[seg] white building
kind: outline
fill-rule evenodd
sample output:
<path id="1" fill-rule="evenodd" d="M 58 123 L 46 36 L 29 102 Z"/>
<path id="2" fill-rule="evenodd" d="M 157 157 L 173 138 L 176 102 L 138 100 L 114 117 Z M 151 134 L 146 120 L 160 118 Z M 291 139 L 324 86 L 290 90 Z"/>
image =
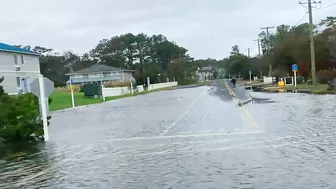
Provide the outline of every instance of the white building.
<path id="1" fill-rule="evenodd" d="M 39 58 L 40 54 L 35 52 L 1 43 L 0 44 L 0 76 L 4 75 L 5 77 L 4 81 L 1 83 L 6 93 L 11 94 L 17 94 L 22 92 L 26 92 L 30 91 L 30 84 L 37 76 L 29 76 L 25 77 L 15 76 L 7 76 L 2 72 L 18 72 L 23 71 L 40 73 L 40 69 Z"/>
<path id="2" fill-rule="evenodd" d="M 207 81 L 213 79 L 213 67 L 209 66 L 207 67 L 205 67 L 199 68 L 196 72 L 197 77 L 198 75 L 199 81 Z"/>

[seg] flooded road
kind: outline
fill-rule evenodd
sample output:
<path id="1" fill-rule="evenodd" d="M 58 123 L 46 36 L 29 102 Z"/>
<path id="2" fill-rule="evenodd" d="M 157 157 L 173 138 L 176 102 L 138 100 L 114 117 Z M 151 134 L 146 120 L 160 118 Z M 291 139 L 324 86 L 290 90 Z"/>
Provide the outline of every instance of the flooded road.
<path id="1" fill-rule="evenodd" d="M 336 97 L 329 95 L 322 96 L 290 93 L 276 94 L 247 92 L 239 87 L 232 89 L 225 81 L 216 81 L 211 87 L 207 86 L 158 92 L 108 102 L 101 104 L 54 112 L 50 128 L 51 141 L 35 147 L 33 152 L 18 158 L 0 159 L 0 188 L 64 188 L 68 189 L 79 188 L 133 188 L 138 189 L 179 188 L 245 188 L 268 188 L 336 188 Z M 262 100 L 250 101 L 251 97 Z"/>

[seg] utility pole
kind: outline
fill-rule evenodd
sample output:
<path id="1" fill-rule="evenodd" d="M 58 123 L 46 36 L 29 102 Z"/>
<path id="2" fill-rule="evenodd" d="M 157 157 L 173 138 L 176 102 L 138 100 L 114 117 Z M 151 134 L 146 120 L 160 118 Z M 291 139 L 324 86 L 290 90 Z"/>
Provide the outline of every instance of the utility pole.
<path id="1" fill-rule="evenodd" d="M 249 47 L 247 50 L 248 54 L 248 58 L 250 58 L 251 49 Z"/>
<path id="2" fill-rule="evenodd" d="M 270 51 L 270 40 L 269 33 L 269 29 L 273 29 L 275 27 L 273 26 L 270 26 L 266 27 L 261 27 L 261 29 L 266 29 L 266 45 L 267 53 L 271 52 Z M 272 65 L 270 62 L 269 67 L 269 76 L 272 77 Z"/>
<path id="3" fill-rule="evenodd" d="M 258 39 L 254 39 L 253 41 L 257 41 L 258 47 L 258 55 L 261 56 L 260 42 L 260 41 L 259 37 Z"/>
<path id="4" fill-rule="evenodd" d="M 314 28 L 313 21 L 312 8 L 312 4 L 318 4 L 322 2 L 320 0 L 319 2 L 308 0 L 308 6 L 309 20 L 309 24 L 310 42 L 311 60 L 311 69 L 312 79 L 313 85 L 316 85 L 317 80 L 316 75 L 316 68 L 315 57 L 314 40 L 314 34 L 313 32 Z M 301 2 L 298 4 L 307 4 Z"/>

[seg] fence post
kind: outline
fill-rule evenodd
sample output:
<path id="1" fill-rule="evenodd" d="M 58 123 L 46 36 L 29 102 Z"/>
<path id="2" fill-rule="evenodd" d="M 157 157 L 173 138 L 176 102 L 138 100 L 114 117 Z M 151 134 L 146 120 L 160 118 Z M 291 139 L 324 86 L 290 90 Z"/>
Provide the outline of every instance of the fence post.
<path id="1" fill-rule="evenodd" d="M 150 79 L 151 78 L 147 77 L 147 90 L 150 91 Z"/>
<path id="2" fill-rule="evenodd" d="M 133 86 L 132 79 L 130 79 L 131 89 L 131 93 L 133 96 L 134 91 L 133 93 Z"/>

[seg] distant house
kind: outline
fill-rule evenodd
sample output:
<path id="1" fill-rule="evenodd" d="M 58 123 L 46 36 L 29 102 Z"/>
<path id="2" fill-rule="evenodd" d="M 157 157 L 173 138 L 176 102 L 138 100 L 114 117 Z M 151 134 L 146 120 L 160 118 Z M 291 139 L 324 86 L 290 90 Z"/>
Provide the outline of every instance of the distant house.
<path id="1" fill-rule="evenodd" d="M 200 81 L 209 80 L 213 78 L 213 67 L 209 66 L 205 67 L 203 67 L 198 69 L 196 73 L 196 76 L 197 74 Z"/>
<path id="2" fill-rule="evenodd" d="M 70 79 L 72 80 L 73 84 L 81 84 L 94 82 L 109 81 L 129 81 L 134 78 L 133 77 L 133 70 L 129 70 L 113 67 L 108 66 L 99 64 L 96 64 L 88 68 L 70 73 L 69 73 L 65 75 L 69 75 Z M 67 83 L 71 82 L 69 80 Z"/>
<path id="3" fill-rule="evenodd" d="M 39 58 L 40 54 L 35 52 L 20 48 L 6 44 L 0 42 L 0 76 L 4 75 L 5 77 L 4 81 L 1 83 L 6 93 L 11 94 L 16 94 L 24 92 L 30 92 L 30 83 L 38 76 L 27 76 L 23 77 L 17 76 L 6 76 L 5 72 L 25 72 L 23 71 L 29 72 L 40 73 L 40 69 Z"/>

